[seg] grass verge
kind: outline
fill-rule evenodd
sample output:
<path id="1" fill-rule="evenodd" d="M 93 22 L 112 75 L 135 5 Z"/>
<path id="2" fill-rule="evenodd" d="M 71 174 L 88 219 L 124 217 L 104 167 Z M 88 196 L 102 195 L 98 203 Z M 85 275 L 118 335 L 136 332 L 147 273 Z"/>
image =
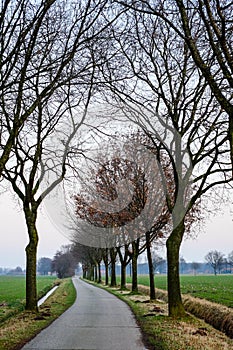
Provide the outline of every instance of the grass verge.
<path id="1" fill-rule="evenodd" d="M 180 275 L 181 293 L 191 295 L 191 296 L 208 300 L 208 301 L 217 303 L 233 308 L 233 274 L 229 274 L 227 275 L 198 275 L 194 276 L 186 275 Z M 155 275 L 155 285 L 157 289 L 167 290 L 167 275 Z M 149 286 L 149 275 L 138 275 L 138 284 Z M 127 279 L 127 283 L 131 283 L 132 280 L 128 275 Z"/>
<path id="2" fill-rule="evenodd" d="M 226 336 L 203 321 L 191 315 L 188 315 L 181 319 L 175 319 L 168 317 L 168 310 L 167 303 L 161 300 L 150 302 L 149 297 L 142 291 L 137 295 L 130 293 L 130 291 L 122 291 L 118 288 L 112 288 L 96 284 L 112 293 L 127 303 L 132 310 L 142 331 L 143 335 L 144 341 L 148 349 L 153 350 L 220 350 L 233 350 L 233 341 Z"/>
<path id="3" fill-rule="evenodd" d="M 0 331 L 0 350 L 16 350 L 21 349 L 21 347 L 38 333 L 45 328 L 50 324 L 68 308 L 72 305 L 75 300 L 76 296 L 76 292 L 70 277 L 61 281 L 60 285 L 52 295 L 43 303 L 39 309 L 39 313 L 35 313 L 27 311 L 20 312 L 20 313 L 8 319 L 1 324 Z"/>
<path id="4" fill-rule="evenodd" d="M 0 325 L 9 318 L 24 310 L 25 304 L 25 291 L 26 283 L 25 276 L 0 276 Z M 37 276 L 37 282 L 38 300 L 46 294 L 51 288 L 59 283 L 59 281 L 56 277 L 52 276 Z"/>
<path id="5" fill-rule="evenodd" d="M 186 294 L 181 296 L 182 298 L 185 310 L 195 316 L 202 319 L 218 330 L 225 333 L 228 336 L 233 339 L 233 312 L 232 308 L 227 307 L 218 303 L 211 302 L 207 300 L 198 298 Z M 168 298 L 167 295 L 167 291 L 156 289 L 157 298 L 167 303 Z M 149 296 L 149 287 L 141 285 L 139 285 L 139 291 Z M 127 287 L 130 287 L 129 283 Z"/>

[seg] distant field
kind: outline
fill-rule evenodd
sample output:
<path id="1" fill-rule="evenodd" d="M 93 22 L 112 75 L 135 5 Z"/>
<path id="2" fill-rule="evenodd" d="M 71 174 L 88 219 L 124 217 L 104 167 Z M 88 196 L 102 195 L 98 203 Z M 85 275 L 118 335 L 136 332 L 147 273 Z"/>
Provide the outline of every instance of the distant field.
<path id="1" fill-rule="evenodd" d="M 6 318 L 9 313 L 14 310 L 19 310 L 23 308 L 25 301 L 25 276 L 0 276 L 0 321 Z M 39 276 L 37 279 L 37 283 L 38 297 L 39 297 L 52 287 L 54 281 L 55 281 L 56 277 L 52 276 Z"/>
<path id="2" fill-rule="evenodd" d="M 219 303 L 227 306 L 233 308 L 233 275 L 219 275 L 215 276 L 211 275 L 199 275 L 195 276 L 181 275 L 180 279 L 181 283 L 181 292 L 184 294 L 189 294 L 196 297 L 203 298 L 207 300 Z M 155 275 L 155 284 L 156 288 L 163 289 L 167 290 L 167 277 L 163 275 Z M 149 281 L 148 276 L 138 275 L 138 283 L 149 286 Z M 128 277 L 126 282 L 130 283 L 132 278 Z"/>

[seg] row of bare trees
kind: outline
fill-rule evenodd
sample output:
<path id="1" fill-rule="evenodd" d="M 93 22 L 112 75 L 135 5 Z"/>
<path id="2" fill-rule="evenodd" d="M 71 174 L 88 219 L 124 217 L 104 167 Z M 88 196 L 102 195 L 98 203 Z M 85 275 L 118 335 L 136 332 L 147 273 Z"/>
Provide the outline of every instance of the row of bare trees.
<path id="1" fill-rule="evenodd" d="M 120 261 L 120 266 L 121 270 L 120 275 L 120 290 L 127 290 L 126 268 L 130 263 L 130 267 L 132 279 L 131 292 L 138 293 L 138 274 L 137 269 L 139 256 L 148 248 L 151 249 L 151 242 L 148 246 L 145 237 L 144 237 L 122 247 L 104 248 L 97 248 L 81 245 L 79 243 L 75 243 L 72 247 L 72 251 L 76 261 L 82 263 L 83 277 L 84 278 L 92 280 L 98 283 L 102 283 L 102 275 L 101 268 L 103 261 L 105 266 L 104 271 L 105 275 L 104 277 L 105 285 L 109 285 L 114 288 L 118 285 L 116 277 L 116 263 Z M 149 268 L 150 288 L 150 296 L 151 300 L 156 299 L 154 279 L 154 265 L 152 259 L 152 265 L 148 264 Z"/>
<path id="2" fill-rule="evenodd" d="M 0 142 L 0 177 L 9 181 L 15 194 L 21 202 L 25 217 L 29 239 L 29 243 L 26 248 L 26 309 L 37 310 L 36 277 L 36 258 L 38 241 L 37 220 L 38 209 L 44 199 L 63 179 L 65 175 L 69 147 L 71 143 L 84 121 L 90 97 L 93 93 L 96 67 L 104 63 L 104 57 L 100 54 L 108 45 L 110 39 L 108 29 L 120 14 L 120 10 L 111 9 L 109 1 L 82 1 L 78 2 L 49 0 L 35 2 L 28 0 L 13 1 L 8 0 L 1 3 L 0 20 L 0 69 L 1 79 L 0 98 L 1 102 L 0 109 L 1 116 L 0 129 L 1 133 Z"/>
<path id="3" fill-rule="evenodd" d="M 169 312 L 170 316 L 182 316 L 185 312 L 182 304 L 179 280 L 179 250 L 186 228 L 185 223 L 191 218 L 199 199 L 214 187 L 230 183 L 232 179 L 233 149 L 232 58 L 232 24 L 233 4 L 222 0 L 168 1 L 156 0 L 132 1 L 84 0 L 79 2 L 50 0 L 34 2 L 27 0 L 1 2 L 0 23 L 0 72 L 1 76 L 0 103 L 0 176 L 8 181 L 23 206 L 30 244 L 26 247 L 27 265 L 26 309 L 36 310 L 36 255 L 39 236 L 36 225 L 38 210 L 46 196 L 65 178 L 74 153 L 80 145 L 79 133 L 93 127 L 86 119 L 88 107 L 106 104 L 112 108 L 111 121 L 127 121 L 138 128 L 145 138 L 139 142 L 144 148 L 157 150 L 153 154 L 159 168 L 163 192 L 171 223 L 166 242 L 167 249 Z M 133 240 L 132 249 L 139 250 L 137 240 Z M 142 208 L 146 204 L 146 198 L 140 198 Z M 95 119 L 103 117 L 96 113 Z"/>

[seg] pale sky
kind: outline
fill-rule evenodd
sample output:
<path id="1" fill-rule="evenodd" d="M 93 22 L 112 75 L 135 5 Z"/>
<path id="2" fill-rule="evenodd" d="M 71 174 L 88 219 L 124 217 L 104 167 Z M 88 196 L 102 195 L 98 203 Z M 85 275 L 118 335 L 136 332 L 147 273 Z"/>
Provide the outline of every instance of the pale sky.
<path id="1" fill-rule="evenodd" d="M 23 213 L 18 209 L 17 205 L 12 199 L 12 195 L 8 193 L 3 193 L 0 197 L 1 236 L 0 255 L 0 267 L 5 267 L 14 268 L 17 266 L 25 267 L 25 248 L 28 241 L 27 233 Z M 233 250 L 233 215 L 229 208 L 225 207 L 224 214 L 219 213 L 212 216 L 205 226 L 200 230 L 198 237 L 194 240 L 185 240 L 182 245 L 181 250 L 181 254 L 187 262 L 198 261 L 203 261 L 206 254 L 211 250 L 218 250 L 227 255 Z M 52 258 L 61 245 L 70 243 L 66 234 L 56 228 L 46 214 L 45 210 L 41 209 L 39 214 L 38 223 L 39 237 L 38 258 L 43 257 L 48 257 Z"/>

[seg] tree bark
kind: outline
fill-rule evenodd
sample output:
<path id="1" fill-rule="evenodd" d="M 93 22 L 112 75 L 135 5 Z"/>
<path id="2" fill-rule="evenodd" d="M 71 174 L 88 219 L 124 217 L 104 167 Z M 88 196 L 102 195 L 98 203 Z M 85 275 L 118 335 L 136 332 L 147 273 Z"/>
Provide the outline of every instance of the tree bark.
<path id="1" fill-rule="evenodd" d="M 136 241 L 132 242 L 132 277 L 132 292 L 137 293 L 138 293 L 138 288 L 137 271 L 137 261 L 139 253 L 139 239 Z"/>
<path id="2" fill-rule="evenodd" d="M 111 284 L 110 282 L 111 287 L 115 287 L 117 285 L 116 280 L 116 253 L 114 248 L 110 248 L 111 267 Z"/>
<path id="3" fill-rule="evenodd" d="M 125 290 L 126 288 L 126 266 L 128 266 L 124 263 L 121 263 L 121 290 Z"/>
<path id="4" fill-rule="evenodd" d="M 105 263 L 105 284 L 107 287 L 109 280 L 109 272 L 108 274 L 109 271 L 108 270 L 109 266 L 108 268 L 108 263 Z"/>
<path id="5" fill-rule="evenodd" d="M 232 115 L 229 115 L 229 135 L 230 151 L 231 158 L 232 168 L 232 177 L 233 175 L 233 112 Z"/>
<path id="6" fill-rule="evenodd" d="M 92 282 L 94 279 L 94 266 L 92 265 L 90 265 L 88 269 L 87 275 L 87 279 L 91 280 Z"/>
<path id="7" fill-rule="evenodd" d="M 124 248 L 124 251 L 121 250 L 121 247 L 118 247 L 117 250 L 118 254 L 121 264 L 121 290 L 126 290 L 126 268 L 129 262 L 129 253 L 128 248 L 129 244 L 126 244 Z"/>
<path id="8" fill-rule="evenodd" d="M 102 263 L 98 262 L 98 283 L 101 283 L 102 282 L 101 269 L 101 264 Z"/>
<path id="9" fill-rule="evenodd" d="M 109 256 L 108 252 L 108 248 L 106 248 L 103 254 L 103 259 L 105 267 L 105 283 L 106 287 L 108 285 L 109 277 L 109 272 L 108 268 L 109 264 L 108 257 Z"/>
<path id="10" fill-rule="evenodd" d="M 180 247 L 185 229 L 184 222 L 184 218 L 173 230 L 166 243 L 167 251 L 168 275 L 167 273 L 168 289 L 168 300 L 169 316 L 174 317 L 183 317 L 185 314 L 185 310 L 183 306 L 181 295 L 180 287 L 179 268 L 179 253 Z"/>
<path id="11" fill-rule="evenodd" d="M 85 280 L 87 277 L 87 268 L 83 266 L 82 268 L 83 274 L 82 275 Z"/>
<path id="12" fill-rule="evenodd" d="M 149 271 L 150 290 L 150 298 L 151 300 L 155 300 L 156 299 L 155 292 L 154 273 L 154 270 L 153 265 L 150 243 L 150 233 L 147 232 L 146 235 L 146 242 L 147 256 Z"/>
<path id="13" fill-rule="evenodd" d="M 32 209 L 30 210 L 29 206 L 24 206 L 24 211 L 29 237 L 29 242 L 26 248 L 26 283 L 26 310 L 38 311 L 37 300 L 37 292 L 36 275 L 37 257 L 38 235 L 36 227 L 36 216 L 37 218 L 36 212 Z"/>
<path id="14" fill-rule="evenodd" d="M 98 280 L 98 266 L 99 265 L 95 264 L 94 269 L 94 281 L 97 282 Z"/>

